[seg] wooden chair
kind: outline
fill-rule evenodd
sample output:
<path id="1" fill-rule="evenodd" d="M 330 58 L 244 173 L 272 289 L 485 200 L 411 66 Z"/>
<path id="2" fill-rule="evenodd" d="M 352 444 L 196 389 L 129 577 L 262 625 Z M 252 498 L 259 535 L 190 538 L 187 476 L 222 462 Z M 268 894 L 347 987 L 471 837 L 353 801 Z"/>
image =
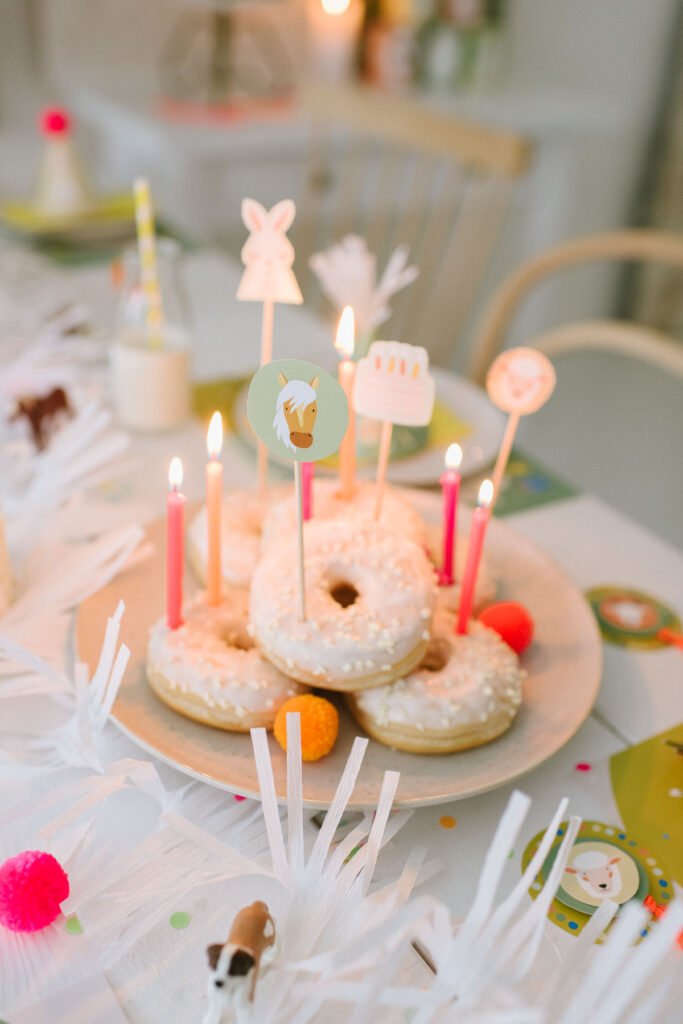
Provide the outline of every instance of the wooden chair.
<path id="1" fill-rule="evenodd" d="M 483 384 L 489 365 L 502 346 L 514 316 L 521 304 L 535 288 L 548 277 L 575 266 L 606 260 L 631 260 L 669 264 L 683 269 L 683 237 L 649 230 L 627 230 L 578 238 L 549 249 L 525 264 L 507 278 L 489 304 L 473 341 L 470 377 L 476 382 Z M 662 358 L 668 361 L 659 344 L 653 345 L 653 340 L 669 346 L 673 344 L 645 329 L 636 330 L 630 325 L 611 321 L 611 327 L 600 332 L 583 332 L 587 345 L 602 344 L 631 356 L 637 356 L 647 360 Z M 563 337 L 557 333 L 544 336 L 544 344 L 574 346 L 579 335 L 576 324 L 571 326 L 571 333 Z M 677 355 L 669 347 L 668 356 L 677 364 Z"/>
<path id="2" fill-rule="evenodd" d="M 519 446 L 590 492 L 600 496 L 675 543 L 683 544 L 683 476 L 680 470 L 680 450 L 683 427 L 683 344 L 641 324 L 611 320 L 590 320 L 557 326 L 527 340 L 528 346 L 541 349 L 558 364 L 558 389 L 548 405 L 520 425 Z M 491 302 L 475 342 L 474 379 L 482 383 L 490 362 L 500 349 L 516 311 L 538 283 L 566 268 L 604 259 L 641 260 L 669 264 L 683 270 L 683 237 L 648 231 L 625 231 L 577 239 L 547 251 L 509 276 Z"/>
<path id="3" fill-rule="evenodd" d="M 293 239 L 297 252 L 297 271 L 307 301 L 322 310 L 325 304 L 307 259 L 352 232 L 363 236 L 382 270 L 391 251 L 401 242 L 410 246 L 410 261 L 420 268 L 419 279 L 393 300 L 393 317 L 382 330 L 383 336 L 424 344 L 434 362 L 443 364 L 449 359 L 488 265 L 515 185 L 528 167 L 530 148 L 525 139 L 433 111 L 423 103 L 358 86 L 338 88 L 316 84 L 301 88 L 301 102 L 311 121 L 311 139 Z"/>

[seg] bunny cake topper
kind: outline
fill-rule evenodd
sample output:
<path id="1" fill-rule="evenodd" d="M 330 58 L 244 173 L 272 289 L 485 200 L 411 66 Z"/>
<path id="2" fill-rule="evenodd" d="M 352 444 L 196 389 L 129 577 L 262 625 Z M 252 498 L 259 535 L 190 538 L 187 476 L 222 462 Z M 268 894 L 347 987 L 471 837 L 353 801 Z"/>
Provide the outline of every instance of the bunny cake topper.
<path id="1" fill-rule="evenodd" d="M 292 268 L 295 257 L 295 250 L 286 233 L 294 221 L 296 206 L 292 199 L 281 200 L 269 211 L 256 200 L 245 198 L 242 202 L 242 219 L 250 234 L 242 249 L 241 256 L 245 268 L 237 293 L 237 299 L 243 301 L 276 302 L 290 304 L 302 304 L 303 297 Z"/>
<path id="2" fill-rule="evenodd" d="M 250 234 L 242 249 L 241 255 L 245 268 L 237 293 L 237 299 L 243 301 L 259 301 L 263 303 L 260 366 L 264 367 L 272 358 L 274 306 L 276 302 L 301 305 L 303 298 L 292 267 L 295 257 L 295 249 L 285 234 L 293 222 L 296 211 L 295 203 L 289 199 L 281 200 L 269 211 L 254 199 L 246 198 L 242 202 L 242 218 Z M 267 489 L 268 459 L 266 446 L 261 442 L 258 447 L 258 469 L 259 493 L 264 500 Z"/>

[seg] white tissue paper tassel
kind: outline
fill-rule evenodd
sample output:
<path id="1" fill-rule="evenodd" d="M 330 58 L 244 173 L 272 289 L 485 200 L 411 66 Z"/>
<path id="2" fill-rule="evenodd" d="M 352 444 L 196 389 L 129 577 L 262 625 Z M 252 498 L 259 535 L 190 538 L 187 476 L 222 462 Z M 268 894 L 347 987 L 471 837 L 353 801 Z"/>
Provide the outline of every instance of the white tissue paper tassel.
<path id="1" fill-rule="evenodd" d="M 373 330 L 389 319 L 392 311 L 388 300 L 418 277 L 417 267 L 407 266 L 408 256 L 408 246 L 399 246 L 390 257 L 381 279 L 377 281 L 377 257 L 368 251 L 365 240 L 355 235 L 347 235 L 338 243 L 326 251 L 314 254 L 310 260 L 310 265 L 319 280 L 322 291 L 336 309 L 340 312 L 346 304 L 351 306 L 354 312 L 358 337 L 369 337 Z"/>
<path id="2" fill-rule="evenodd" d="M 27 465 L 12 466 L 3 461 L 3 471 L 0 483 L 0 507 L 5 517 L 9 547 L 12 553 L 22 553 L 35 538 L 47 516 L 72 496 L 115 477 L 126 469 L 128 464 L 123 458 L 129 447 L 129 438 L 123 433 L 111 429 L 112 413 L 90 402 L 54 436 L 48 448 L 32 457 Z"/>
<path id="3" fill-rule="evenodd" d="M 47 732 L 14 733 L 4 738 L 3 749 L 0 753 L 0 763 L 24 763 L 46 773 L 62 766 L 87 767 L 102 773 L 104 769 L 97 747 L 100 734 L 104 728 L 117 695 L 131 653 L 125 645 L 117 646 L 124 606 L 121 601 L 114 614 L 108 621 L 97 667 L 90 680 L 86 664 L 76 663 L 72 680 L 57 671 L 7 636 L 0 635 L 0 651 L 13 665 L 20 666 L 35 677 L 45 677 L 49 685 L 47 692 L 56 685 L 61 696 L 72 705 L 72 713 L 60 726 Z M 0 694 L 4 684 L 0 680 Z"/>

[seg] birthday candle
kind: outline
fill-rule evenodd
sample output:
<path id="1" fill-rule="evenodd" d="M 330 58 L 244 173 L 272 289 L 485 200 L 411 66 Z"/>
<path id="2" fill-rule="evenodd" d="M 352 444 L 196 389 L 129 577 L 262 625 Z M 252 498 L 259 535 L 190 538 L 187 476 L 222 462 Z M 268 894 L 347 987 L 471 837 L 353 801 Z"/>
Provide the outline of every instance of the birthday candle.
<path id="1" fill-rule="evenodd" d="M 171 460 L 169 471 L 169 481 L 170 489 L 167 501 L 167 621 L 169 629 L 175 630 L 182 625 L 184 550 L 184 512 L 185 498 L 179 490 L 183 477 L 182 462 L 176 457 Z"/>
<path id="2" fill-rule="evenodd" d="M 341 493 L 343 498 L 350 499 L 353 495 L 355 487 L 356 442 L 355 429 L 355 417 L 352 399 L 355 375 L 355 364 L 352 359 L 355 342 L 355 322 L 353 310 L 350 306 L 345 306 L 341 315 L 334 344 L 341 357 L 338 370 L 338 381 L 345 393 L 348 401 L 349 417 L 347 429 L 339 450 L 339 462 Z"/>
<path id="3" fill-rule="evenodd" d="M 461 476 L 458 470 L 461 464 L 463 455 L 461 446 L 455 443 L 450 445 L 446 452 L 445 461 L 446 469 L 440 478 L 443 496 L 443 551 L 440 584 L 444 586 L 451 586 L 455 580 L 455 563 L 457 535 L 457 509 L 461 480 Z"/>
<path id="4" fill-rule="evenodd" d="M 207 434 L 207 449 L 209 458 L 206 469 L 206 490 L 208 545 L 207 570 L 207 601 L 210 606 L 217 606 L 221 599 L 221 534 L 223 471 L 220 460 L 223 438 L 223 426 L 220 412 L 214 412 Z"/>
<path id="5" fill-rule="evenodd" d="M 490 507 L 493 496 L 493 485 L 491 480 L 486 479 L 482 483 L 480 488 L 477 508 L 473 512 L 469 538 L 465 570 L 461 588 L 460 603 L 456 632 L 462 635 L 467 634 L 467 626 L 471 613 L 477 576 L 480 563 L 487 526 L 490 518 Z"/>
<path id="6" fill-rule="evenodd" d="M 140 178 L 134 182 L 134 195 L 139 257 L 142 289 L 146 300 L 146 320 L 151 344 L 159 346 L 163 343 L 164 316 L 158 279 L 154 220 L 149 185 L 146 179 Z"/>

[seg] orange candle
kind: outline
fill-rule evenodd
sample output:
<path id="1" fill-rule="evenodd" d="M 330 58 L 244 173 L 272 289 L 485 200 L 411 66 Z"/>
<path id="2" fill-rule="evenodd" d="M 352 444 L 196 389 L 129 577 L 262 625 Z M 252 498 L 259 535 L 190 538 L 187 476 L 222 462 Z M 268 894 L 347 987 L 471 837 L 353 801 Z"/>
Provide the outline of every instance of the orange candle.
<path id="1" fill-rule="evenodd" d="M 490 508 L 494 493 L 493 482 L 487 479 L 483 481 L 480 488 L 477 508 L 473 512 L 468 545 L 466 564 L 461 588 L 460 603 L 456 632 L 462 635 L 467 633 L 467 626 L 471 613 L 477 576 L 481 559 L 486 530 L 490 516 Z"/>
<path id="2" fill-rule="evenodd" d="M 222 578 L 221 561 L 221 532 L 223 477 L 223 470 L 220 460 L 223 438 L 223 426 L 220 412 L 215 412 L 212 417 L 207 435 L 207 449 L 209 458 L 206 469 L 206 492 L 208 543 L 207 566 L 207 601 L 210 606 L 217 606 L 221 600 L 221 582 Z"/>
<path id="3" fill-rule="evenodd" d="M 341 356 L 338 372 L 338 380 L 346 395 L 348 402 L 349 415 L 347 429 L 339 450 L 339 465 L 341 492 L 343 498 L 350 499 L 353 495 L 355 487 L 356 448 L 355 417 L 352 398 L 355 376 L 355 364 L 352 359 L 355 343 L 355 320 L 353 310 L 350 306 L 346 306 L 341 315 L 334 344 Z"/>

